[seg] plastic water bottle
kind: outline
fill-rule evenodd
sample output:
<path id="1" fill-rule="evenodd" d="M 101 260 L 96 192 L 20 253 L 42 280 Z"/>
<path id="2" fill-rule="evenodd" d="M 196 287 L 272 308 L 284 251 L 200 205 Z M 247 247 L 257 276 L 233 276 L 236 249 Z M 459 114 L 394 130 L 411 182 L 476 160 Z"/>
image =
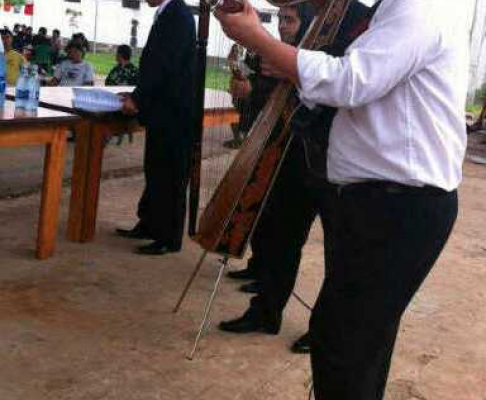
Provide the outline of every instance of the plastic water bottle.
<path id="1" fill-rule="evenodd" d="M 0 109 L 4 109 L 5 99 L 6 90 L 5 65 L 5 57 L 3 43 L 0 39 Z"/>
<path id="2" fill-rule="evenodd" d="M 28 66 L 24 64 L 21 69 L 21 72 L 16 84 L 15 101 L 15 105 L 16 109 L 26 109 L 27 104 L 29 97 L 29 77 Z"/>
<path id="3" fill-rule="evenodd" d="M 39 103 L 40 87 L 40 80 L 38 72 L 38 68 L 37 65 L 31 65 L 28 69 L 28 78 L 27 82 L 28 82 L 27 86 L 29 91 L 28 98 L 25 105 L 25 109 L 28 111 L 33 112 L 37 111 Z"/>

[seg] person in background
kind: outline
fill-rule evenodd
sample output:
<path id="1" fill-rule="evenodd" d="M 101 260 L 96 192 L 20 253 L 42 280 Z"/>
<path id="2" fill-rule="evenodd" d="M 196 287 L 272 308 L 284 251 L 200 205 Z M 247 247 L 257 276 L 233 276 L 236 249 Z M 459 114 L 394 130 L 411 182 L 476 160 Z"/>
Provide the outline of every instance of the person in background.
<path id="1" fill-rule="evenodd" d="M 1 30 L 1 35 L 4 47 L 5 54 L 6 70 L 6 79 L 7 85 L 11 86 L 15 86 L 18 78 L 20 74 L 21 68 L 25 61 L 25 59 L 20 53 L 13 49 L 13 37 L 11 32 L 6 29 Z"/>
<path id="2" fill-rule="evenodd" d="M 52 32 L 51 42 L 52 52 L 52 65 L 56 65 L 59 61 L 59 57 L 62 49 L 62 43 L 61 34 L 59 30 L 55 28 Z"/>
<path id="3" fill-rule="evenodd" d="M 24 47 L 26 45 L 33 44 L 33 31 L 32 27 L 26 27 L 23 32 L 24 32 L 23 37 L 23 43 Z"/>
<path id="4" fill-rule="evenodd" d="M 44 26 L 38 29 L 38 34 L 33 37 L 32 41 L 32 45 L 35 47 L 41 45 L 50 45 L 50 41 L 47 36 L 47 30 Z"/>
<path id="5" fill-rule="evenodd" d="M 294 144 L 289 152 L 277 177 L 266 205 L 251 240 L 252 257 L 248 260 L 246 269 L 228 272 L 228 277 L 232 279 L 252 280 L 252 282 L 242 285 L 239 291 L 258 294 L 251 300 L 249 310 L 240 318 L 221 322 L 219 326 L 221 330 L 233 333 L 269 332 L 266 322 L 276 316 L 275 321 L 281 320 L 281 316 L 292 291 L 291 285 L 282 285 L 281 282 L 295 282 L 300 261 L 300 251 L 307 237 L 313 217 L 302 218 L 307 213 L 314 217 L 313 211 L 302 211 L 303 207 L 301 203 L 305 190 L 292 191 L 295 184 L 307 180 L 299 163 L 299 151 Z M 240 100 L 240 110 L 244 104 L 247 115 L 241 117 L 240 129 L 248 131 L 264 106 L 269 95 L 280 80 L 265 76 L 265 66 L 255 54 L 245 57 L 245 63 L 251 65 L 253 71 L 248 78 L 234 74 L 230 84 L 232 97 Z M 279 32 L 282 41 L 292 44 L 298 44 L 311 23 L 315 11 L 311 4 L 306 2 L 295 6 L 281 7 L 278 12 Z M 303 353 L 308 351 L 307 335 L 303 335 L 291 346 L 294 352 Z M 293 224 L 292 229 L 286 229 L 284 223 L 295 220 L 310 220 L 306 223 Z M 276 333 L 280 328 L 280 322 L 276 322 L 272 332 Z M 272 302 L 266 301 L 269 296 Z M 273 301 L 277 298 L 283 301 Z"/>
<path id="6" fill-rule="evenodd" d="M 67 59 L 58 65 L 54 73 L 54 76 L 50 82 L 51 86 L 93 86 L 95 77 L 94 71 L 91 65 L 87 62 L 83 61 L 84 51 L 82 46 L 77 42 L 70 41 L 66 47 Z"/>
<path id="7" fill-rule="evenodd" d="M 111 70 L 105 81 L 105 86 L 137 86 L 139 77 L 138 69 L 131 62 L 132 49 L 127 45 L 121 45 L 117 47 L 116 57 L 117 65 Z M 117 145 L 121 145 L 125 133 L 114 135 L 118 137 Z M 133 133 L 128 133 L 129 142 L 133 143 Z"/>
<path id="8" fill-rule="evenodd" d="M 268 98 L 280 80 L 262 74 L 261 58 L 252 51 L 247 51 L 244 63 L 249 71 L 248 76 L 238 71 L 233 71 L 233 75 L 230 83 L 230 91 L 232 95 L 235 106 L 240 113 L 240 121 L 232 127 L 233 131 L 234 139 L 230 141 L 225 142 L 225 146 L 231 148 L 239 148 L 242 142 L 247 136 L 254 122 L 266 103 Z M 282 7 L 280 10 L 279 21 L 279 33 L 282 41 L 285 43 L 295 44 L 295 39 L 300 40 L 310 22 L 307 15 L 301 15 L 299 10 L 307 10 L 306 7 Z M 237 56 L 237 49 L 239 45 L 235 44 L 232 48 L 228 60 L 231 64 L 231 58 Z M 303 19 L 305 23 L 301 25 Z"/>
<path id="9" fill-rule="evenodd" d="M 243 71 L 241 71 L 240 65 L 242 56 L 244 57 L 241 53 L 246 50 L 242 47 L 235 43 L 231 48 L 227 58 L 227 61 L 232 74 L 229 87 L 229 91 L 232 97 L 232 101 L 235 108 L 242 119 L 248 113 L 249 99 L 248 95 L 251 91 L 249 80 L 245 76 Z M 228 148 L 235 149 L 240 147 L 244 138 L 242 133 L 240 130 L 241 120 L 237 122 L 230 125 L 233 135 L 233 139 L 225 141 L 222 145 Z M 245 91 L 241 93 L 240 85 L 246 84 Z M 245 61 L 243 67 L 247 67 L 246 62 Z"/>
<path id="10" fill-rule="evenodd" d="M 130 47 L 134 50 L 132 51 L 136 51 L 138 44 L 138 31 L 139 21 L 135 19 L 132 19 L 131 23 L 130 38 Z"/>
<path id="11" fill-rule="evenodd" d="M 38 63 L 36 57 L 36 52 L 33 46 L 31 45 L 27 45 L 22 49 L 22 54 L 25 59 L 29 64 L 33 64 L 37 65 L 39 74 L 40 76 L 42 86 L 46 83 L 46 77 L 50 76 L 48 71 L 43 67 L 43 65 Z"/>
<path id="12" fill-rule="evenodd" d="M 230 91 L 233 98 L 238 100 L 237 104 L 241 114 L 237 129 L 245 136 L 263 107 L 272 91 L 280 80 L 262 74 L 261 59 L 255 54 L 249 53 L 245 58 L 245 63 L 252 71 L 248 78 L 234 73 L 230 83 Z M 280 7 L 278 14 L 278 25 L 280 38 L 284 43 L 297 44 L 301 40 L 314 16 L 313 8 L 306 5 L 288 7 Z M 258 293 L 260 285 L 259 279 L 260 269 L 265 268 L 260 259 L 261 248 L 258 244 L 258 234 L 254 234 L 252 241 L 252 251 L 253 255 L 249 260 L 246 269 L 239 271 L 232 271 L 227 275 L 233 279 L 256 280 L 243 286 L 239 290 L 249 293 Z M 229 55 L 235 57 L 236 49 Z M 241 137 L 235 138 L 235 140 L 241 140 Z M 229 146 L 229 143 L 224 143 Z"/>
<path id="13" fill-rule="evenodd" d="M 90 47 L 89 42 L 83 33 L 79 32 L 81 33 L 76 33 L 72 35 L 71 41 L 77 43 L 82 47 L 84 54 L 90 51 Z"/>
<path id="14" fill-rule="evenodd" d="M 15 51 L 21 52 L 22 51 L 24 46 L 23 35 L 22 27 L 18 24 L 15 24 L 14 28 L 13 29 L 13 43 L 12 45 Z"/>
<path id="15" fill-rule="evenodd" d="M 34 53 L 35 55 L 34 47 L 31 45 L 26 45 L 22 50 L 22 54 L 26 61 L 31 63 L 32 62 L 34 61 Z"/>
<path id="16" fill-rule="evenodd" d="M 245 270 L 233 271 L 228 274 L 232 279 L 257 279 L 241 287 L 241 291 L 258 293 L 251 300 L 249 308 L 243 317 L 221 323 L 220 329 L 235 333 L 248 333 L 253 332 L 276 333 L 280 327 L 283 312 L 295 286 L 303 248 L 315 219 L 319 216 L 325 232 L 328 228 L 330 216 L 325 212 L 327 208 L 318 211 L 314 199 L 327 197 L 330 190 L 325 169 L 328 134 L 337 109 L 330 107 L 316 107 L 311 111 L 301 104 L 291 123 L 293 138 L 251 241 L 252 255 Z M 374 10 L 356 0 L 352 0 L 333 44 L 324 49 L 334 56 L 343 55 L 347 47 L 357 39 L 372 18 Z M 305 7 L 309 3 L 303 3 L 296 6 L 280 8 L 278 15 L 281 38 L 287 43 L 298 43 L 310 22 L 309 11 Z M 308 332 L 293 343 L 291 351 L 295 353 L 308 353 L 310 349 L 310 337 Z M 268 74 L 265 63 L 264 72 Z"/>
<path id="17" fill-rule="evenodd" d="M 138 82 L 139 75 L 137 67 L 131 62 L 132 50 L 129 45 L 121 45 L 117 47 L 116 57 L 117 65 L 110 71 L 105 81 L 105 86 L 136 86 Z"/>
<path id="18" fill-rule="evenodd" d="M 53 51 L 50 40 L 47 36 L 47 29 L 42 26 L 39 30 L 37 35 L 33 37 L 34 57 L 34 62 L 38 65 L 40 70 L 44 71 L 46 73 L 52 74 L 52 57 Z"/>
<path id="19" fill-rule="evenodd" d="M 268 98 L 279 81 L 272 77 L 264 76 L 261 72 L 261 59 L 253 52 L 247 51 L 244 61 L 244 67 L 248 69 L 249 73 L 247 77 L 242 71 L 235 70 L 233 66 L 233 75 L 230 84 L 230 91 L 232 95 L 234 104 L 240 115 L 240 121 L 232 126 L 234 139 L 224 143 L 225 147 L 236 149 L 240 147 L 243 141 L 247 136 L 256 118 L 264 106 Z M 235 65 L 235 62 L 231 59 L 237 56 L 237 51 L 238 45 L 235 45 L 228 58 L 229 63 Z"/>

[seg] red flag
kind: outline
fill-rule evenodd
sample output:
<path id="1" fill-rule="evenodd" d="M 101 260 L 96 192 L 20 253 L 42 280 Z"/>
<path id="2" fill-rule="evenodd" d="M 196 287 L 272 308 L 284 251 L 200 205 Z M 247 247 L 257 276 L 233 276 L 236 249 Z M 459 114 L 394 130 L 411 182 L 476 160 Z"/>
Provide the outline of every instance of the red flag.
<path id="1" fill-rule="evenodd" d="M 30 16 L 32 16 L 34 13 L 34 4 L 26 4 L 24 7 L 24 14 Z"/>

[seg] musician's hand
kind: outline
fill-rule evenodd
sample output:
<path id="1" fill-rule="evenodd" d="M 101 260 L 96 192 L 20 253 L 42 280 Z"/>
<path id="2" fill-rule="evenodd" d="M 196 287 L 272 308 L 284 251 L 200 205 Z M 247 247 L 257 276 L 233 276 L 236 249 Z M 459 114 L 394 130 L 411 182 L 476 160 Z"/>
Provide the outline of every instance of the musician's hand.
<path id="1" fill-rule="evenodd" d="M 245 78 L 241 78 L 243 79 L 233 77 L 231 80 L 230 85 L 230 92 L 233 98 L 242 99 L 240 98 L 245 98 L 251 93 L 252 89 L 252 88 L 251 84 L 249 80 Z"/>
<path id="2" fill-rule="evenodd" d="M 269 35 L 267 31 L 263 28 L 256 10 L 249 4 L 247 0 L 242 0 L 243 4 L 243 10 L 238 13 L 225 13 L 219 10 L 215 11 L 215 15 L 219 20 L 226 35 L 247 48 L 254 49 L 256 45 L 261 39 L 261 38 Z"/>
<path id="3" fill-rule="evenodd" d="M 261 62 L 260 66 L 261 68 L 261 72 L 263 76 L 272 77 L 280 79 L 284 79 L 285 77 L 275 66 L 271 64 L 268 60 L 262 59 Z"/>
<path id="4" fill-rule="evenodd" d="M 139 111 L 136 104 L 130 95 L 124 94 L 120 97 L 122 97 L 122 113 L 126 115 L 133 116 L 135 116 L 138 112 Z"/>

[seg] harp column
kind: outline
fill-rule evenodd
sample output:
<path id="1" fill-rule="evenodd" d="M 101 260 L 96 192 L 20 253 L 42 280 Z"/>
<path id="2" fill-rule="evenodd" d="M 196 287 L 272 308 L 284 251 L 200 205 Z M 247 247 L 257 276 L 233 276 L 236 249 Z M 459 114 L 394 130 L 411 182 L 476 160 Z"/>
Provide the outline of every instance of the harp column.
<path id="1" fill-rule="evenodd" d="M 188 230 L 190 236 L 194 236 L 196 232 L 200 197 L 201 177 L 202 151 L 204 109 L 205 97 L 206 66 L 207 62 L 207 51 L 209 31 L 210 15 L 211 8 L 207 1 L 200 0 L 198 24 L 197 49 L 196 74 L 196 83 L 194 123 L 193 127 L 194 137 L 191 172 L 190 179 L 189 214 L 189 219 Z"/>

